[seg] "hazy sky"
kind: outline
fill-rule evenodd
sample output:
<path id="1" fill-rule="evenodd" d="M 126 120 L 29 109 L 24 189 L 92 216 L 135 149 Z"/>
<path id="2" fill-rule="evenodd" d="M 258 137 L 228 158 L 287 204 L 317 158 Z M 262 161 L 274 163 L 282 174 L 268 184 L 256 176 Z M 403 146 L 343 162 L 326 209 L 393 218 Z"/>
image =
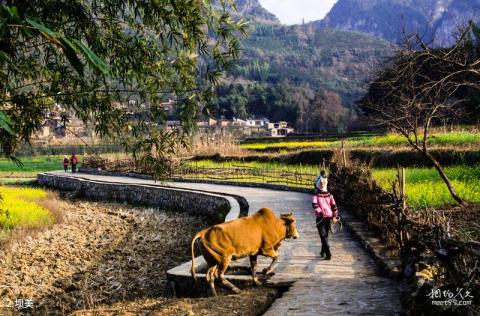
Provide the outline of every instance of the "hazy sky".
<path id="1" fill-rule="evenodd" d="M 258 0 L 264 8 L 273 13 L 279 18 L 282 23 L 287 24 L 296 24 L 301 23 L 304 17 L 305 22 L 322 19 L 330 10 L 337 0 Z"/>

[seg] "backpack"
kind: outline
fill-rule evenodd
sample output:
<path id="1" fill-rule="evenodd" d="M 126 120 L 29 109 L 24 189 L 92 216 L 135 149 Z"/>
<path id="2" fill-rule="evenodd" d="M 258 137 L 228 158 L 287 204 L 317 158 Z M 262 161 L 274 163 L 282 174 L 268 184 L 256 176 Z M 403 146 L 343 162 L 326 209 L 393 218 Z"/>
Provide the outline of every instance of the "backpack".
<path id="1" fill-rule="evenodd" d="M 314 188 L 318 190 L 320 190 L 321 184 L 322 178 L 323 180 L 322 176 L 318 175 L 320 176 L 317 176 L 317 177 L 314 184 Z"/>

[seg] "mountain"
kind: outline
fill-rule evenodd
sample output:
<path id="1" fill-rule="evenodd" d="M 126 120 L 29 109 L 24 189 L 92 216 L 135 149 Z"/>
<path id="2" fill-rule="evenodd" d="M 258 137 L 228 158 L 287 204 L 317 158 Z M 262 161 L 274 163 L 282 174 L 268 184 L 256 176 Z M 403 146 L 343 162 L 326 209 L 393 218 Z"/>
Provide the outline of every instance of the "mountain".
<path id="1" fill-rule="evenodd" d="M 376 65 L 392 53 L 392 45 L 384 39 L 363 33 L 317 28 L 312 25 L 298 25 L 288 26 L 277 23 L 252 23 L 248 37 L 242 41 L 242 54 L 235 67 L 229 71 L 228 76 L 217 90 L 218 99 L 211 104 L 215 113 L 230 118 L 267 117 L 274 121 L 287 121 L 299 131 L 311 132 L 328 131 L 341 131 L 359 123 L 358 114 L 354 101 L 365 94 L 369 81 L 377 69 Z"/>
<path id="2" fill-rule="evenodd" d="M 438 20 L 435 26 L 435 32 L 434 43 L 439 46 L 445 46 L 452 43 L 453 37 L 458 32 L 457 25 L 466 25 L 469 20 L 475 21 L 476 23 L 480 23 L 480 0 L 475 1 L 469 0 L 455 0 L 450 5 L 447 10 L 443 12 L 442 16 Z"/>
<path id="3" fill-rule="evenodd" d="M 321 29 L 308 25 L 299 25 L 289 26 L 256 24 L 247 38 L 243 42 L 243 54 L 236 71 L 232 72 L 234 76 L 242 76 L 247 79 L 264 81 L 274 84 L 286 79 L 296 85 L 307 84 L 314 88 L 321 88 L 334 91 L 343 96 L 345 100 L 354 98 L 362 94 L 365 88 L 365 82 L 372 73 L 375 65 L 391 53 L 391 45 L 383 39 L 363 33 L 341 31 L 330 29 Z M 251 73 L 255 63 L 262 65 L 268 65 L 268 74 L 261 76 Z"/>
<path id="4" fill-rule="evenodd" d="M 241 18 L 245 18 L 248 20 L 259 22 L 268 22 L 281 23 L 276 16 L 265 9 L 261 5 L 258 0 L 236 0 L 236 10 L 232 10 L 234 16 Z M 217 0 L 217 5 L 219 5 L 218 2 Z"/>
<path id="5" fill-rule="evenodd" d="M 437 46 L 451 45 L 453 39 L 452 34 L 456 29 L 458 25 L 464 25 L 469 20 L 480 21 L 480 0 L 339 0 L 323 20 L 312 22 L 316 26 L 324 28 L 333 28 L 346 31 L 357 31 L 380 36 L 392 42 L 397 43 L 402 41 L 405 33 L 417 32 L 423 36 L 424 40 Z"/>
<path id="6" fill-rule="evenodd" d="M 241 41 L 242 50 L 240 58 L 217 89 L 217 98 L 209 104 L 211 110 L 218 116 L 230 118 L 267 117 L 274 121 L 287 121 L 299 131 L 317 132 L 330 130 L 339 131 L 357 124 L 360 120 L 354 101 L 363 95 L 376 69 L 376 65 L 392 54 L 392 45 L 384 39 L 364 33 L 323 28 L 318 28 L 311 24 L 287 26 L 281 24 L 277 18 L 261 7 L 258 0 L 237 0 L 237 9 L 236 18 L 242 17 L 250 21 L 250 28 L 247 37 Z"/>

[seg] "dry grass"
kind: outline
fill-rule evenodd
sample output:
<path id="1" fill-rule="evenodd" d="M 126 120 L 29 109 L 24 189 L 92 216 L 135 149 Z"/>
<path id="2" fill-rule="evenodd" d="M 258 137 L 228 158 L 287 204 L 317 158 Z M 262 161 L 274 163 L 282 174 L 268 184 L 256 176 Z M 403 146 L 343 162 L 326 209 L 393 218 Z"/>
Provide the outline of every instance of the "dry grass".
<path id="1" fill-rule="evenodd" d="M 205 227 L 203 218 L 149 208 L 134 208 L 121 204 L 95 203 L 84 201 L 59 201 L 63 211 L 63 222 L 38 234 L 33 238 L 27 236 L 12 243 L 11 249 L 0 249 L 0 273 L 6 286 L 0 286 L 0 301 L 6 297 L 33 297 L 38 315 L 49 314 L 67 314 L 79 309 L 93 309 L 127 301 L 161 297 L 166 285 L 165 273 L 169 269 L 191 258 L 189 244 L 194 233 Z"/>
<path id="2" fill-rule="evenodd" d="M 190 149 L 185 149 L 181 150 L 179 154 L 181 157 L 192 156 L 208 156 L 212 155 L 217 154 L 225 156 L 243 156 L 252 153 L 246 149 L 242 148 L 237 144 L 231 144 L 219 143 L 209 144 L 201 143 L 193 145 Z"/>
<path id="3" fill-rule="evenodd" d="M 54 224 L 57 224 L 62 223 L 63 219 L 63 215 L 61 203 L 59 195 L 57 192 L 49 191 L 47 191 L 47 197 L 37 202 L 39 205 L 48 210 L 53 217 L 54 219 Z"/>

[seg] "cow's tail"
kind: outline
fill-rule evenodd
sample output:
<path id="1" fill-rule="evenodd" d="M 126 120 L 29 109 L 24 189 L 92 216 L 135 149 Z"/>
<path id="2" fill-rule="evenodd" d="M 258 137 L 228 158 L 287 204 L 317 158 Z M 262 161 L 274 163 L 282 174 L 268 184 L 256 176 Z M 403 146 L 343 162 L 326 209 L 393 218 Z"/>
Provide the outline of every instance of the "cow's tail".
<path id="1" fill-rule="evenodd" d="M 191 273 L 192 277 L 196 283 L 197 280 L 195 272 L 195 257 L 194 250 L 195 242 L 197 239 L 202 237 L 202 232 L 198 232 L 194 237 L 191 243 L 192 264 L 191 269 Z"/>

